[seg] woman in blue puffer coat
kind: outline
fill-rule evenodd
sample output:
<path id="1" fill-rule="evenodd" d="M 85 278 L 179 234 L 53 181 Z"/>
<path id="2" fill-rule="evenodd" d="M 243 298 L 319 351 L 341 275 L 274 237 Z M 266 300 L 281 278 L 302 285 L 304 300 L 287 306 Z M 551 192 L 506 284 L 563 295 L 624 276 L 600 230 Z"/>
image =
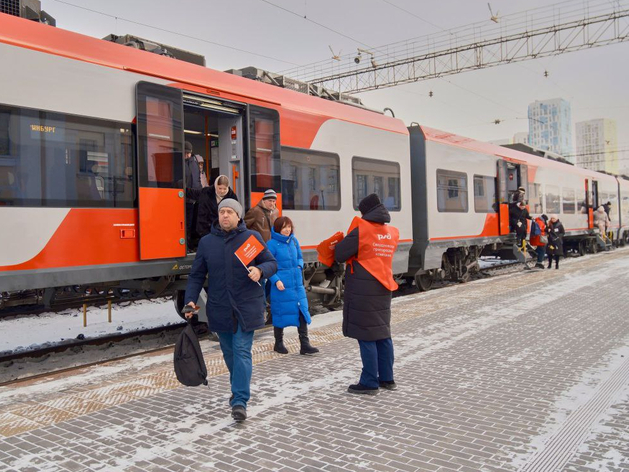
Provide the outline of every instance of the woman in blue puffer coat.
<path id="1" fill-rule="evenodd" d="M 303 283 L 303 258 L 299 243 L 293 233 L 293 223 L 288 217 L 278 217 L 274 223 L 271 233 L 271 238 L 267 243 L 268 249 L 277 261 L 278 270 L 270 279 L 271 285 L 270 300 L 275 340 L 274 351 L 283 354 L 289 353 L 283 342 L 284 327 L 297 326 L 301 346 L 299 354 L 313 354 L 320 351 L 316 348 L 310 345 L 307 326 L 311 321 L 305 289 Z"/>

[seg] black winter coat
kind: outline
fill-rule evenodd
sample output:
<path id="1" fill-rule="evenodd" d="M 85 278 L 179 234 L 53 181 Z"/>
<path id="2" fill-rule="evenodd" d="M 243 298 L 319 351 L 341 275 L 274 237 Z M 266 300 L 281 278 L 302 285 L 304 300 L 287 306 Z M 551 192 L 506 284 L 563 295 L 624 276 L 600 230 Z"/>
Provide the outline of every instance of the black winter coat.
<path id="1" fill-rule="evenodd" d="M 563 237 L 565 233 L 565 230 L 562 223 L 558 220 L 554 223 L 549 221 L 547 227 L 548 238 L 547 253 L 551 255 L 563 256 Z"/>
<path id="2" fill-rule="evenodd" d="M 515 231 L 517 235 L 523 238 L 526 237 L 527 231 L 527 219 L 532 220 L 532 218 L 526 208 L 520 208 L 515 204 L 510 204 L 509 213 L 510 228 Z M 517 223 L 521 223 L 519 227 Z"/>
<path id="3" fill-rule="evenodd" d="M 345 286 L 343 312 L 343 332 L 344 336 L 363 341 L 375 341 L 390 338 L 391 303 L 392 293 L 356 261 L 353 261 L 353 271 L 348 265 L 345 276 Z M 340 242 L 335 247 L 335 261 L 340 262 L 345 262 L 358 253 L 359 243 L 359 228 L 355 228 Z M 372 222 L 384 224 L 390 222 L 390 216 L 384 205 L 380 204 L 364 215 L 363 219 Z"/>
<path id="4" fill-rule="evenodd" d="M 262 272 L 262 278 L 268 278 L 276 273 L 277 267 L 276 261 L 266 247 L 259 233 L 247 229 L 242 219 L 237 228 L 227 233 L 222 230 L 217 223 L 212 226 L 211 233 L 201 239 L 188 280 L 184 302 L 197 301 L 207 275 L 208 276 L 207 303 L 206 309 L 209 329 L 216 332 L 235 332 L 238 323 L 245 332 L 263 327 L 265 323 L 265 296 L 263 287 L 249 279 L 248 272 L 234 253 L 252 234 L 264 245 L 264 250 L 248 265 L 258 267 Z"/>
<path id="5" fill-rule="evenodd" d="M 216 191 L 214 185 L 203 188 L 198 197 L 198 209 L 196 230 L 200 238 L 210 233 L 212 225 L 218 218 L 218 206 L 219 204 L 216 199 Z M 229 198 L 230 199 L 238 200 L 237 196 L 230 187 L 223 199 Z"/>

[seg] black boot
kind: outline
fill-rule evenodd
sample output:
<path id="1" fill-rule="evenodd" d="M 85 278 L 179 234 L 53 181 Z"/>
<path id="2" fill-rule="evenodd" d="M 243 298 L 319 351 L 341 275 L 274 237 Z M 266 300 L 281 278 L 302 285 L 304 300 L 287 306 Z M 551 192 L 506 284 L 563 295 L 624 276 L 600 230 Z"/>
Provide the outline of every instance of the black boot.
<path id="1" fill-rule="evenodd" d="M 300 354 L 305 355 L 309 355 L 314 354 L 319 352 L 319 350 L 311 345 L 309 341 L 308 335 L 307 324 L 303 316 L 300 316 L 300 324 L 298 328 L 298 331 L 301 348 L 300 349 Z"/>
<path id="2" fill-rule="evenodd" d="M 559 269 L 559 261 L 557 258 L 555 265 L 555 269 Z"/>
<path id="3" fill-rule="evenodd" d="M 279 353 L 282 354 L 288 354 L 288 351 L 283 342 L 283 332 L 284 332 L 283 328 L 280 328 L 274 327 L 274 334 L 275 340 L 274 351 Z"/>

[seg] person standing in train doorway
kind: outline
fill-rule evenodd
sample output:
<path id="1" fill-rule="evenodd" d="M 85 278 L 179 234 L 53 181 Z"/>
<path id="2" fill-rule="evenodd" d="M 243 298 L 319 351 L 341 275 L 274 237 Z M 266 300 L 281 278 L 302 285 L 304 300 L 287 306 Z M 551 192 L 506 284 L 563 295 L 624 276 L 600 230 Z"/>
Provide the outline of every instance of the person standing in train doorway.
<path id="1" fill-rule="evenodd" d="M 277 269 L 276 261 L 264 244 L 259 234 L 246 228 L 241 219 L 242 207 L 235 199 L 223 199 L 219 205 L 219 213 L 218 224 L 213 225 L 209 234 L 202 238 L 189 276 L 184 302 L 194 308 L 207 276 L 208 280 L 208 293 L 206 310 L 209 330 L 218 333 L 222 354 L 230 374 L 232 417 L 237 421 L 244 421 L 247 416 L 246 409 L 250 396 L 250 385 L 252 373 L 252 347 L 254 331 L 264 326 L 264 313 L 265 305 L 263 288 L 258 282 L 273 275 Z M 244 244 L 259 244 L 260 248 L 247 268 L 235 254 Z M 252 236 L 258 242 L 249 243 Z M 186 313 L 187 318 L 192 317 L 193 313 Z"/>
<path id="2" fill-rule="evenodd" d="M 359 209 L 362 217 L 355 217 L 351 224 L 346 237 L 335 246 L 334 250 L 336 262 L 347 262 L 343 312 L 343 334 L 358 341 L 363 366 L 359 382 L 348 387 L 348 393 L 376 395 L 379 388 L 393 390 L 397 388 L 393 373 L 394 355 L 393 342 L 391 336 L 391 306 L 392 292 L 399 288 L 393 277 L 392 261 L 399 239 L 399 232 L 397 228 L 388 225 L 391 219 L 389 213 L 376 194 L 370 194 L 359 203 Z"/>
<path id="3" fill-rule="evenodd" d="M 196 226 L 196 211 L 197 207 L 196 203 L 203 187 L 201 180 L 201 175 L 200 166 L 197 157 L 193 155 L 193 148 L 190 142 L 186 141 L 184 147 L 184 174 L 185 178 L 184 182 L 186 189 L 186 232 L 188 247 L 193 250 L 196 248 L 197 241 Z"/>
<path id="4" fill-rule="evenodd" d="M 563 254 L 563 238 L 565 231 L 563 225 L 555 215 L 552 215 L 547 227 L 548 239 L 547 251 L 548 257 L 548 264 L 547 269 L 551 269 L 553 260 L 555 261 L 555 268 L 559 269 L 559 259 Z"/>

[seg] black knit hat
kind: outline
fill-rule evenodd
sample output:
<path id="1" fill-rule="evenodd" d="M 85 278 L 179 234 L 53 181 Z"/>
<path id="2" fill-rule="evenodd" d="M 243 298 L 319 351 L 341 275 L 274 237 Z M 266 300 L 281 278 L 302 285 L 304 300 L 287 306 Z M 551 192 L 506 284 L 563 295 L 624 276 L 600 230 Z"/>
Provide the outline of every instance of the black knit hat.
<path id="1" fill-rule="evenodd" d="M 548 216 L 546 214 L 542 214 L 541 217 L 546 223 L 548 220 Z"/>
<path id="2" fill-rule="evenodd" d="M 359 205 L 359 209 L 362 215 L 364 215 L 377 206 L 381 204 L 381 202 L 377 194 L 372 193 L 360 201 Z"/>

